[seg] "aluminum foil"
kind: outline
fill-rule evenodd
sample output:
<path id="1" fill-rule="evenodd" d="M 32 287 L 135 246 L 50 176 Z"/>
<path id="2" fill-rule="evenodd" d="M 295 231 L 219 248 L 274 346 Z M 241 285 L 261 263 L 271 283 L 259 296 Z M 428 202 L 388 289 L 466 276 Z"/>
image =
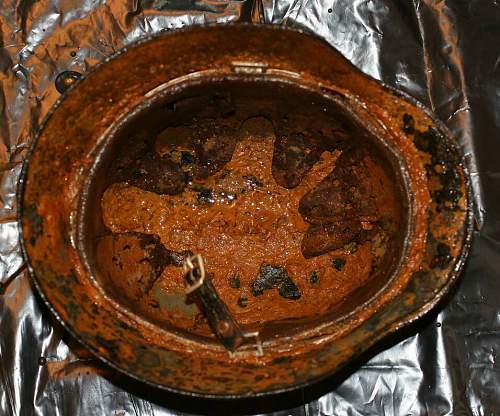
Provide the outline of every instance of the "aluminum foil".
<path id="1" fill-rule="evenodd" d="M 226 414 L 236 413 L 290 415 L 479 415 L 500 415 L 500 197 L 500 165 L 497 160 L 500 152 L 500 2 L 496 0 L 188 0 L 4 0 L 0 5 L 0 280 L 6 285 L 0 299 L 0 415 L 173 415 L 205 413 Z M 320 35 L 366 73 L 390 85 L 405 90 L 429 106 L 447 124 L 462 144 L 469 165 L 475 194 L 477 229 L 469 261 L 461 282 L 443 306 L 421 322 L 390 340 L 340 375 L 312 389 L 300 390 L 283 400 L 275 399 L 238 403 L 202 403 L 167 395 L 158 397 L 128 384 L 75 344 L 55 322 L 34 293 L 19 251 L 15 199 L 17 179 L 25 152 L 43 116 L 58 97 L 53 80 L 63 70 L 74 70 L 82 73 L 124 45 L 149 34 L 207 22 L 223 23 L 238 20 L 298 27 Z"/>

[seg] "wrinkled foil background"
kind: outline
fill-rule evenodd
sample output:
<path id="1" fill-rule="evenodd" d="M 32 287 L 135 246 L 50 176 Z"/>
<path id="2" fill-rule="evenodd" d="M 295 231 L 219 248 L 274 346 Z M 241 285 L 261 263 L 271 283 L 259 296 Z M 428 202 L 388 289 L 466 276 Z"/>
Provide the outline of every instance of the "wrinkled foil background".
<path id="1" fill-rule="evenodd" d="M 222 415 L 235 413 L 289 415 L 478 415 L 500 415 L 500 23 L 500 2 L 496 0 L 186 0 L 0 0 L 0 281 L 6 284 L 0 299 L 0 415 L 176 415 L 209 412 Z M 417 325 L 397 335 L 344 372 L 312 389 L 300 390 L 284 399 L 267 399 L 246 403 L 207 403 L 167 395 L 153 396 L 125 383 L 67 337 L 34 294 L 20 254 L 15 199 L 17 179 L 26 150 L 45 114 L 59 95 L 54 86 L 55 75 L 65 70 L 84 72 L 126 44 L 153 33 L 206 22 L 224 23 L 239 20 L 300 27 L 324 38 L 364 72 L 388 84 L 405 90 L 429 106 L 453 131 L 462 146 L 470 168 L 475 195 L 476 230 L 471 255 L 463 277 L 447 302 Z"/>

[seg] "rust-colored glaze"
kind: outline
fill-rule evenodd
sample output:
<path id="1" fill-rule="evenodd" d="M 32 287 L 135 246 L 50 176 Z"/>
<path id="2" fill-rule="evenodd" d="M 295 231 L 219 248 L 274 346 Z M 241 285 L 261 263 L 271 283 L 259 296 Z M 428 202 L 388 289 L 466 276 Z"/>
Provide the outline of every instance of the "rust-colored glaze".
<path id="1" fill-rule="evenodd" d="M 239 25 L 191 29 L 158 37 L 134 46 L 91 73 L 68 92 L 45 123 L 24 171 L 20 205 L 24 249 L 40 293 L 69 330 L 94 353 L 121 371 L 162 388 L 209 396 L 234 396 L 257 395 L 290 389 L 329 375 L 383 336 L 427 312 L 450 287 L 464 262 L 471 229 L 467 179 L 460 155 L 448 131 L 417 103 L 360 73 L 324 42 L 298 32 L 276 28 Z M 166 102 L 200 83 L 237 81 L 298 88 L 329 102 L 367 138 L 379 143 L 378 148 L 394 171 L 379 170 L 379 177 L 403 183 L 408 202 L 402 204 L 409 225 L 403 246 L 392 251 L 401 258 L 396 268 L 385 266 L 379 275 L 355 274 L 353 268 L 370 264 L 374 237 L 368 232 L 358 250 L 341 271 L 330 269 L 331 282 L 321 276 L 316 288 L 304 276 L 311 267 L 325 266 L 335 252 L 315 253 L 326 237 L 314 233 L 314 242 L 300 248 L 284 234 L 291 277 L 302 291 L 300 300 L 282 299 L 274 288 L 257 297 L 245 292 L 249 304 L 244 309 L 236 302 L 257 272 L 260 252 L 271 250 L 270 262 L 277 257 L 275 234 L 247 255 L 252 267 L 240 271 L 240 290 L 231 287 L 228 277 L 242 263 L 225 261 L 215 253 L 231 249 L 209 239 L 219 224 L 215 214 L 231 218 L 228 212 L 236 212 L 234 222 L 225 232 L 247 236 L 249 222 L 237 220 L 242 211 L 222 200 L 208 208 L 197 206 L 203 231 L 195 240 L 186 233 L 168 233 L 192 214 L 176 202 L 182 195 L 175 187 L 161 187 L 150 180 L 150 172 L 126 185 L 95 174 L 113 154 L 108 138 L 129 122 L 129 114 L 143 113 L 160 101 Z M 233 358 L 204 331 L 167 319 L 161 325 L 140 308 L 133 307 L 116 292 L 128 290 L 106 281 L 95 266 L 95 249 L 100 238 L 104 254 L 129 245 L 134 254 L 128 267 L 142 256 L 147 259 L 127 296 L 140 298 L 157 284 L 166 291 L 182 288 L 180 276 L 173 272 L 182 250 L 206 250 L 209 267 L 222 271 L 216 285 L 238 319 L 255 327 L 258 314 L 274 302 L 289 305 L 289 315 L 278 305 L 274 310 L 279 317 L 301 317 L 298 322 L 267 322 L 263 329 L 265 355 L 257 358 L 250 345 Z M 267 134 L 257 138 L 253 131 L 245 133 L 229 156 L 222 154 L 221 164 L 239 173 L 225 178 L 209 169 L 193 170 L 195 181 L 225 188 L 237 182 L 257 148 L 262 153 L 252 162 L 263 162 L 263 184 L 272 194 L 250 193 L 238 203 L 260 203 L 265 210 L 271 197 L 283 202 L 283 210 L 269 211 L 257 230 L 265 233 L 282 213 L 287 219 L 290 232 L 303 232 L 317 221 L 325 225 L 324 208 L 299 207 L 306 192 L 322 188 L 320 182 L 348 151 L 342 148 L 320 152 L 320 159 L 297 167 L 311 173 L 286 175 L 286 170 L 269 172 L 273 135 Z M 362 219 L 367 232 L 395 202 L 382 204 L 379 199 L 375 214 Z M 147 164 L 154 167 L 168 149 L 169 137 L 166 132 L 156 144 L 157 153 Z M 145 221 L 141 209 L 123 215 L 140 201 L 156 213 Z M 378 157 L 358 157 L 377 173 Z M 157 240 L 136 236 L 136 231 L 159 235 L 164 251 Z M 331 305 L 324 300 L 330 287 L 336 289 Z M 319 291 L 317 311 L 309 300 Z M 233 132 L 228 125 L 217 134 L 221 137 Z M 331 215 L 327 224 L 347 221 Z M 127 232 L 118 241 L 115 234 L 105 234 L 111 231 Z M 169 179 L 182 174 L 174 169 Z M 396 188 L 380 195 L 395 195 Z M 347 237 L 339 234 L 328 242 Z M 156 282 L 159 269 L 166 269 Z M 189 189 L 183 195 L 191 202 Z"/>

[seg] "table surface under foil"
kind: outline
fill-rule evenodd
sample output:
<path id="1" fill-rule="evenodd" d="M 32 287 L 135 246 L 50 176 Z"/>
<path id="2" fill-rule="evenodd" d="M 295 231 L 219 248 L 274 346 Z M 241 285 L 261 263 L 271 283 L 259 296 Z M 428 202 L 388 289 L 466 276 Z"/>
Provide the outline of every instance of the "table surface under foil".
<path id="1" fill-rule="evenodd" d="M 0 0 L 0 281 L 6 284 L 0 299 L 0 415 L 171 415 L 200 414 L 351 415 L 500 415 L 500 191 L 500 0 L 233 0 Z M 291 26 L 321 35 L 364 72 L 390 85 L 406 91 L 429 106 L 453 131 L 465 151 L 474 189 L 476 230 L 469 261 L 461 281 L 446 302 L 419 323 L 393 337 L 335 377 L 310 388 L 282 397 L 242 402 L 207 402 L 154 392 L 107 369 L 66 335 L 34 293 L 20 254 L 16 216 L 16 186 L 24 155 L 43 117 L 59 95 L 54 86 L 55 76 L 66 69 L 83 73 L 126 44 L 154 33 L 207 22 L 225 23 L 239 20 Z"/>

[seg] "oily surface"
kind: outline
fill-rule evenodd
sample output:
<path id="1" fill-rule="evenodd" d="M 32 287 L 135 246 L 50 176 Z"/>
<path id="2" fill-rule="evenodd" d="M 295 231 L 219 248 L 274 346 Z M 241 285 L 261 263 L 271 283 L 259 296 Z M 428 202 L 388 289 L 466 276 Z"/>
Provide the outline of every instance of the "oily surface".
<path id="1" fill-rule="evenodd" d="M 159 261 L 165 268 L 158 272 L 157 260 L 135 254 L 127 246 L 116 244 L 123 234 L 141 240 L 141 234 L 158 236 L 161 242 L 159 251 L 201 253 L 217 290 L 239 323 L 251 324 L 323 314 L 359 287 L 368 283 L 370 275 L 380 264 L 399 217 L 398 204 L 391 180 L 369 151 L 361 146 L 346 150 L 329 149 L 319 152 L 310 146 L 300 146 L 300 138 L 287 143 L 281 138 L 277 140 L 269 122 L 261 117 L 244 123 L 228 154 L 221 154 L 223 161 L 207 173 L 193 162 L 198 157 L 188 148 L 168 143 L 169 136 L 189 135 L 189 131 L 174 128 L 161 134 L 155 144 L 157 158 L 176 158 L 188 173 L 193 174 L 180 193 L 159 194 L 142 179 L 117 182 L 108 187 L 102 198 L 103 223 L 114 234 L 101 239 L 98 250 L 100 267 L 141 314 L 156 321 L 164 321 L 193 332 L 207 333 L 207 329 L 195 306 L 187 303 L 184 295 L 185 283 L 181 268 L 171 262 Z M 136 273 L 132 279 L 126 277 L 132 254 L 141 268 L 148 262 L 148 278 Z M 204 142 L 205 151 L 218 144 L 215 137 Z M 301 175 L 287 173 L 295 168 L 303 171 Z M 294 151 L 306 154 L 303 158 L 294 158 Z"/>

